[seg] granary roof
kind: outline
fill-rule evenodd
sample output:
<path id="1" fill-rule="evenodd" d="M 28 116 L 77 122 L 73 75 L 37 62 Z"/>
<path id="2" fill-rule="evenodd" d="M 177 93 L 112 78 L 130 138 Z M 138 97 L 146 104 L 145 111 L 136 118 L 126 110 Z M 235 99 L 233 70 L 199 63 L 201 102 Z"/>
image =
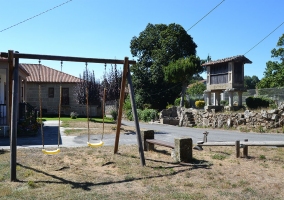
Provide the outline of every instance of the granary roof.
<path id="1" fill-rule="evenodd" d="M 235 62 L 240 62 L 247 63 L 251 64 L 253 62 L 251 61 L 243 55 L 239 55 L 235 56 L 226 58 L 213 61 L 205 62 L 207 63 L 202 64 L 202 66 L 208 66 L 217 64 L 222 63 L 234 61 Z"/>
<path id="2" fill-rule="evenodd" d="M 73 83 L 80 82 L 81 79 L 79 78 L 65 73 L 51 68 L 41 64 L 42 65 L 36 64 L 20 64 L 20 67 L 22 67 L 31 75 L 27 77 L 27 82 L 39 82 L 60 83 L 62 80 L 62 83 Z M 40 68 L 40 72 L 39 70 Z"/>
<path id="3" fill-rule="evenodd" d="M 8 59 L 4 57 L 1 57 L 0 55 L 0 61 L 7 61 Z"/>

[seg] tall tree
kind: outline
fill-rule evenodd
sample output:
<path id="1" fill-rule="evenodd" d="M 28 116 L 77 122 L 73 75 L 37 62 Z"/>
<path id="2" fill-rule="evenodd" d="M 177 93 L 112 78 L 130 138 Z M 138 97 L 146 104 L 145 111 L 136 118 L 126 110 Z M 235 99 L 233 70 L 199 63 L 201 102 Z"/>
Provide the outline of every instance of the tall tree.
<path id="1" fill-rule="evenodd" d="M 248 76 L 244 76 L 244 87 L 247 89 L 256 89 L 256 86 L 259 81 L 260 81 L 258 77 L 254 75 L 252 77 Z"/>
<path id="2" fill-rule="evenodd" d="M 200 100 L 202 95 L 203 97 L 203 94 L 206 89 L 206 85 L 203 83 L 196 81 L 195 83 L 191 84 L 192 85 L 188 88 L 187 93 L 192 96 L 197 96 L 198 94 L 198 97 Z"/>
<path id="3" fill-rule="evenodd" d="M 277 43 L 277 48 L 274 48 L 271 52 L 271 57 L 274 58 L 278 59 L 280 61 L 268 61 L 266 64 L 266 68 L 264 74 L 264 76 L 257 85 L 257 88 L 266 88 L 283 87 L 284 85 L 284 38 L 284 34 L 282 34 Z"/>
<path id="4" fill-rule="evenodd" d="M 87 91 L 88 93 L 88 101 L 89 105 L 99 105 L 100 103 L 101 96 L 100 95 L 100 90 L 101 86 L 99 82 L 100 81 L 96 81 L 94 71 L 92 72 L 87 69 L 84 70 L 82 77 L 80 73 L 79 77 L 81 80 L 76 86 L 74 91 L 74 95 L 77 102 L 80 104 L 86 105 L 87 101 L 86 102 Z"/>
<path id="5" fill-rule="evenodd" d="M 105 71 L 104 75 L 104 79 L 102 83 L 102 86 L 107 89 L 106 94 L 106 100 L 110 101 L 113 100 L 117 101 L 119 99 L 120 95 L 120 87 L 122 79 L 122 72 L 118 70 L 117 69 L 117 65 L 111 65 L 111 67 L 108 72 Z M 103 93 L 103 89 L 102 87 L 102 91 Z"/>
<path id="6" fill-rule="evenodd" d="M 182 26 L 173 23 L 168 25 L 162 24 L 151 24 L 149 23 L 144 31 L 140 32 L 139 37 L 133 37 L 130 44 L 131 52 L 134 57 L 137 57 L 137 64 L 132 66 L 131 69 L 133 79 L 133 83 L 135 90 L 135 94 L 139 95 L 143 103 L 151 104 L 153 108 L 160 109 L 165 108 L 168 102 L 173 102 L 180 92 L 176 87 L 180 86 L 175 83 L 166 81 L 164 77 L 164 67 L 169 65 L 169 63 L 177 60 L 180 58 L 184 58 L 196 54 L 196 48 L 197 46 L 190 35 L 189 36 Z"/>
<path id="7" fill-rule="evenodd" d="M 164 67 L 165 80 L 170 82 L 177 83 L 181 83 L 182 87 L 181 97 L 180 106 L 184 106 L 184 97 L 186 90 L 187 87 L 190 81 L 194 74 L 198 74 L 204 71 L 204 67 L 202 65 L 201 67 L 201 62 L 199 58 L 194 55 L 185 58 L 181 58 L 175 61 L 170 62 L 168 66 Z"/>

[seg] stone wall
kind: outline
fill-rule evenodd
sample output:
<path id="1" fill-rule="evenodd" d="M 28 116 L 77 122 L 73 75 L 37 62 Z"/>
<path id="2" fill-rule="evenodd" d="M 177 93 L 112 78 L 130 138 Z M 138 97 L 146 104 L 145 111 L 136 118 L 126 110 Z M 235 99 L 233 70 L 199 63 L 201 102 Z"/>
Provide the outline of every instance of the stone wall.
<path id="1" fill-rule="evenodd" d="M 222 112 L 215 112 L 214 110 L 208 111 L 192 109 L 187 109 L 178 107 L 170 110 L 172 112 L 176 110 L 177 112 L 177 119 L 179 119 L 179 125 L 181 126 L 190 127 L 194 126 L 203 127 L 222 128 L 227 127 L 234 127 L 236 128 L 240 126 L 245 126 L 248 128 L 257 128 L 261 127 L 263 130 L 272 128 L 276 128 L 284 125 L 284 102 L 276 109 L 266 111 L 264 110 L 258 112 L 247 110 L 239 113 L 235 112 L 228 113 Z M 166 113 L 170 111 L 162 111 Z M 160 117 L 164 116 L 160 114 Z M 161 118 L 161 122 L 163 118 Z"/>

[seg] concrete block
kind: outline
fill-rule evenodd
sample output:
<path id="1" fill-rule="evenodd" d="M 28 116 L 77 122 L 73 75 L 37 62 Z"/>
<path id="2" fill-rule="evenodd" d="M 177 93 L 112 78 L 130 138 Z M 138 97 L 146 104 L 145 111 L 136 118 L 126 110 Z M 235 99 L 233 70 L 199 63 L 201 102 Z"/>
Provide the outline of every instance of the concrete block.
<path id="1" fill-rule="evenodd" d="M 154 150 L 154 144 L 150 144 L 146 143 L 146 139 L 154 139 L 154 130 L 147 130 L 145 131 L 141 131 L 142 143 L 142 144 L 144 151 L 147 151 Z"/>
<path id="2" fill-rule="evenodd" d="M 191 161 L 192 159 L 192 138 L 175 138 L 175 148 L 173 153 L 172 151 L 172 156 L 175 161 L 178 162 L 185 162 L 187 163 Z"/>

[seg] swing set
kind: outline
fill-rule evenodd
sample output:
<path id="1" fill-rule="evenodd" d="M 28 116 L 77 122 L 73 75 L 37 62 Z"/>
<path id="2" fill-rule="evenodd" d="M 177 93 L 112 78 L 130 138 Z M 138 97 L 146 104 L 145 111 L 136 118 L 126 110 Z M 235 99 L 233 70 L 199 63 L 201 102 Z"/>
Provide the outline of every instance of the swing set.
<path id="1" fill-rule="evenodd" d="M 126 79 L 127 79 L 130 97 L 137 136 L 137 140 L 140 157 L 141 166 L 145 166 L 145 161 L 140 130 L 139 124 L 134 97 L 134 92 L 131 77 L 129 65 L 137 63 L 134 61 L 129 61 L 127 56 L 124 60 L 91 58 L 76 57 L 60 56 L 48 55 L 30 54 L 20 53 L 9 49 L 8 53 L 4 52 L 1 52 L 0 55 L 2 57 L 8 58 L 9 70 L 9 106 L 10 138 L 10 148 L 11 158 L 10 171 L 11 181 L 17 181 L 16 172 L 17 154 L 16 156 L 17 148 L 17 121 L 18 115 L 19 89 L 18 85 L 19 81 L 19 58 L 28 59 L 35 59 L 39 60 L 39 65 L 41 60 L 52 60 L 61 62 L 61 72 L 62 70 L 63 61 L 76 62 L 85 62 L 87 67 L 87 63 L 117 64 L 123 64 L 123 73 L 121 85 L 119 105 L 116 133 L 114 148 L 114 153 L 118 153 L 118 148 L 122 115 L 122 110 L 124 101 L 125 93 Z M 61 101 L 61 92 L 62 88 L 60 82 L 60 90 L 59 115 L 58 138 L 58 149 L 49 151 L 44 148 L 44 136 L 42 124 L 41 94 L 41 84 L 39 84 L 40 117 L 41 128 L 42 138 L 42 146 L 43 144 L 42 152 L 49 155 L 58 154 L 60 151 L 59 145 L 60 141 L 60 123 Z M 104 145 L 103 138 L 103 133 L 100 143 L 90 143 L 89 122 L 88 123 L 88 140 L 87 145 L 91 147 L 98 147 Z M 88 97 L 87 99 L 87 120 L 89 116 L 88 109 Z M 104 101 L 105 99 L 105 88 L 104 90 Z"/>

